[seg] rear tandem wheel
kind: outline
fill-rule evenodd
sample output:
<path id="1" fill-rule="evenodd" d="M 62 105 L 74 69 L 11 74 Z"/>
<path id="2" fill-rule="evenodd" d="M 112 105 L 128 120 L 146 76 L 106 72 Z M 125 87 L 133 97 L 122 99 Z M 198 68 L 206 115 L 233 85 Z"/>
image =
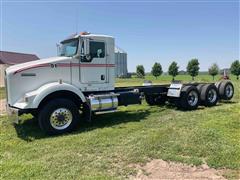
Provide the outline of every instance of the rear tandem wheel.
<path id="1" fill-rule="evenodd" d="M 203 84 L 203 85 L 200 92 L 200 96 L 201 104 L 208 107 L 215 106 L 217 103 L 219 98 L 218 95 L 218 91 L 215 85 L 213 84 Z"/>
<path id="2" fill-rule="evenodd" d="M 215 84 L 218 90 L 220 99 L 227 100 L 233 99 L 232 98 L 234 94 L 234 87 L 232 83 L 233 82 L 226 80 L 228 81 L 222 81 Z"/>
<path id="3" fill-rule="evenodd" d="M 186 110 L 193 110 L 197 109 L 197 108 L 199 104 L 200 99 L 199 97 L 199 93 L 198 89 L 194 86 L 190 85 L 188 85 L 184 87 L 183 88 L 181 92 L 181 95 L 177 102 L 178 109 L 179 108 Z"/>

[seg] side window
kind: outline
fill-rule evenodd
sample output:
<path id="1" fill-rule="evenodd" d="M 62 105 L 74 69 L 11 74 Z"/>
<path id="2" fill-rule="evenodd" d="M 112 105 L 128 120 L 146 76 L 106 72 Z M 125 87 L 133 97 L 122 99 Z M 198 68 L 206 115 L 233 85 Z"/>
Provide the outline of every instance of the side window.
<path id="1" fill-rule="evenodd" d="M 90 41 L 90 54 L 92 58 L 104 58 L 105 56 L 105 43 L 103 42 Z"/>

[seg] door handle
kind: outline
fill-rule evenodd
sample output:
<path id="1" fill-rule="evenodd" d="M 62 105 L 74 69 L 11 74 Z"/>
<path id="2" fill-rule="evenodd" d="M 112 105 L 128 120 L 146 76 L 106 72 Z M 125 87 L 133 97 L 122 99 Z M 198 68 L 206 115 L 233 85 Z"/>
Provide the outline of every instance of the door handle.
<path id="1" fill-rule="evenodd" d="M 105 75 L 101 75 L 101 80 L 105 80 Z"/>

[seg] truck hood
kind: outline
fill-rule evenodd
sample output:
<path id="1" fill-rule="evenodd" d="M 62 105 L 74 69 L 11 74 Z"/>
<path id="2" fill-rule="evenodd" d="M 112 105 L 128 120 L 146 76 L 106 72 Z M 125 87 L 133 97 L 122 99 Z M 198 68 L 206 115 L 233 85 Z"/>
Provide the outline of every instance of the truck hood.
<path id="1" fill-rule="evenodd" d="M 27 69 L 33 66 L 39 66 L 37 65 L 47 64 L 51 63 L 64 61 L 72 59 L 71 57 L 62 57 L 56 56 L 58 57 L 54 57 L 42 59 L 34 61 L 32 61 L 28 62 L 15 65 L 11 66 L 6 69 L 6 73 L 9 74 L 9 73 L 13 73 L 22 69 Z"/>

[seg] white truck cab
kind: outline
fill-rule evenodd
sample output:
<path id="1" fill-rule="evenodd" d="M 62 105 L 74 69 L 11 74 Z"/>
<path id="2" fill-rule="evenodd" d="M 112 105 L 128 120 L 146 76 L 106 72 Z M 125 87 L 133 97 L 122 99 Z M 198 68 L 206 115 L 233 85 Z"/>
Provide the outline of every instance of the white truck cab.
<path id="1" fill-rule="evenodd" d="M 83 102 L 86 102 L 83 92 L 94 91 L 99 91 L 114 90 L 114 69 L 115 65 L 114 54 L 114 37 L 103 35 L 98 35 L 87 33 L 80 33 L 82 34 L 75 35 L 61 42 L 61 47 L 60 56 L 35 61 L 12 66 L 6 69 L 6 76 L 7 92 L 8 96 L 7 101 L 10 106 L 21 109 L 30 109 L 37 108 L 42 100 L 46 95 L 58 90 L 65 90 L 72 91 L 80 97 Z"/>

